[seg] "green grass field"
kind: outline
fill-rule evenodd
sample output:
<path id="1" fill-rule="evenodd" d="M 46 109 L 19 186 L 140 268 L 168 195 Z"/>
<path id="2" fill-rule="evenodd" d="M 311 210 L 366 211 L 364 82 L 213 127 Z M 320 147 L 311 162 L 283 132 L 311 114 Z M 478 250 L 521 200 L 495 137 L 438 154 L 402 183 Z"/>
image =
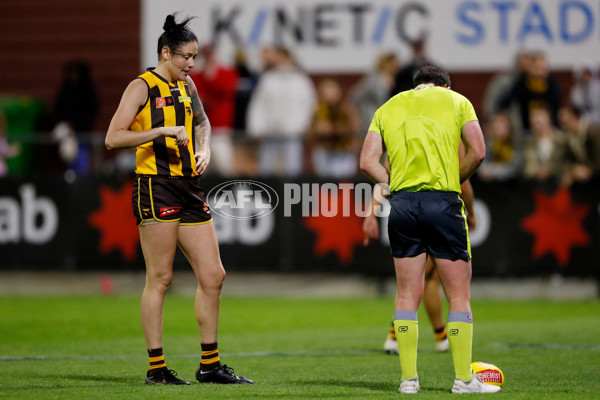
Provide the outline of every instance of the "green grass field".
<path id="1" fill-rule="evenodd" d="M 225 298 L 222 303 L 220 337 L 221 358 L 241 375 L 254 379 L 256 385 L 226 386 L 193 384 L 186 387 L 151 387 L 143 384 L 147 361 L 138 314 L 139 299 L 132 297 L 0 297 L 0 398 L 21 399 L 173 399 L 177 398 L 216 399 L 261 398 L 269 399 L 356 398 L 398 398 L 399 364 L 397 356 L 389 356 L 380 351 L 392 314 L 392 299 L 349 299 L 337 300 L 262 298 Z M 474 301 L 475 332 L 473 360 L 495 363 L 503 370 L 507 382 L 500 393 L 486 396 L 510 399 L 600 399 L 600 302 L 505 301 Z M 179 376 L 192 381 L 199 359 L 200 347 L 193 312 L 193 298 L 172 296 L 167 299 L 165 326 L 165 355 L 169 367 L 178 371 Z M 433 334 L 425 314 L 420 310 L 420 346 L 418 364 L 421 386 L 420 399 L 448 399 L 453 379 L 451 354 L 435 354 Z"/>

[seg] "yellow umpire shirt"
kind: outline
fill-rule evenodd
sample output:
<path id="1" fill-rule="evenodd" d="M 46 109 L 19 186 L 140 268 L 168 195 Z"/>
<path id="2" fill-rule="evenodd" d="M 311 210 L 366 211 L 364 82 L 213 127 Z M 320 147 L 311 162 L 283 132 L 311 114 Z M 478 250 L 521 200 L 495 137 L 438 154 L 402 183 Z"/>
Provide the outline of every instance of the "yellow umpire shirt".
<path id="1" fill-rule="evenodd" d="M 442 87 L 431 87 L 427 85 L 419 85 L 414 89 L 402 92 L 394 96 L 377 110 L 371 123 L 369 130 L 380 134 L 384 141 L 390 164 L 390 191 L 434 191 L 461 192 L 460 184 L 458 150 L 461 137 L 461 129 L 464 124 L 477 118 L 473 106 L 467 98 L 460 94 Z"/>

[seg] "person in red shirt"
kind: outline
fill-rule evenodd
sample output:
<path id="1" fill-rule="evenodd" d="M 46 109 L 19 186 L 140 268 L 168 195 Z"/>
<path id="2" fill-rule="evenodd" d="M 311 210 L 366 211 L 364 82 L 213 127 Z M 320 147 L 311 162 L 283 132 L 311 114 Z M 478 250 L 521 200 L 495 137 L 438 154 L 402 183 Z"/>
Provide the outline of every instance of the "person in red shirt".
<path id="1" fill-rule="evenodd" d="M 238 74 L 235 67 L 222 64 L 219 60 L 213 46 L 209 44 L 203 46 L 200 50 L 203 66 L 199 71 L 189 75 L 196 85 L 199 95 L 203 100 L 205 111 L 212 125 L 212 139 L 211 144 L 213 157 L 212 159 L 216 172 L 227 177 L 232 174 L 234 161 L 233 152 L 233 143 L 232 139 L 236 92 L 238 80 Z"/>

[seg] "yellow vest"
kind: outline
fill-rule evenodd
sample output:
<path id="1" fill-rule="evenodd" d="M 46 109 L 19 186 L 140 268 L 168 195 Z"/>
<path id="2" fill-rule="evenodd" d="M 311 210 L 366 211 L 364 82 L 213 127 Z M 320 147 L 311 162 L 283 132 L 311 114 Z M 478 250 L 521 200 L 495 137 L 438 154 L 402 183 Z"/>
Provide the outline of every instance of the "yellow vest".
<path id="1" fill-rule="evenodd" d="M 461 139 L 461 129 L 464 124 L 477 118 L 472 105 L 465 97 L 451 90 L 440 87 L 430 87 L 426 85 L 420 85 L 414 89 L 402 92 L 393 97 L 376 111 L 369 130 L 380 134 L 384 141 L 390 164 L 390 191 L 432 191 L 461 192 L 460 185 L 458 150 Z"/>

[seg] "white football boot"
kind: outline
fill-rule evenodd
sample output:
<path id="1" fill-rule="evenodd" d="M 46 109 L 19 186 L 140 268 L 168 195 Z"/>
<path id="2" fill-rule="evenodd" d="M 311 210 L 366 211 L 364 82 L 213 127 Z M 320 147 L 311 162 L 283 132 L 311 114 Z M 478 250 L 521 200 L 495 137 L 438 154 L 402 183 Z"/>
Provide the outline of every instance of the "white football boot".
<path id="1" fill-rule="evenodd" d="M 501 387 L 484 383 L 475 375 L 473 375 L 473 379 L 469 382 L 464 382 L 460 379 L 456 379 L 452 389 L 452 393 L 456 394 L 477 393 L 494 393 L 500 391 Z"/>
<path id="2" fill-rule="evenodd" d="M 435 348 L 437 352 L 447 352 L 450 348 L 449 342 L 447 338 L 446 338 L 441 341 L 437 341 L 436 339 L 436 343 Z"/>
<path id="3" fill-rule="evenodd" d="M 408 394 L 416 394 L 419 392 L 420 388 L 418 378 L 415 380 L 402 381 L 400 386 L 398 390 L 399 393 Z"/>
<path id="4" fill-rule="evenodd" d="M 383 347 L 384 351 L 389 354 L 393 354 L 397 355 L 399 354 L 398 345 L 396 340 L 391 338 L 391 334 L 390 336 L 389 334 L 385 341 Z"/>

